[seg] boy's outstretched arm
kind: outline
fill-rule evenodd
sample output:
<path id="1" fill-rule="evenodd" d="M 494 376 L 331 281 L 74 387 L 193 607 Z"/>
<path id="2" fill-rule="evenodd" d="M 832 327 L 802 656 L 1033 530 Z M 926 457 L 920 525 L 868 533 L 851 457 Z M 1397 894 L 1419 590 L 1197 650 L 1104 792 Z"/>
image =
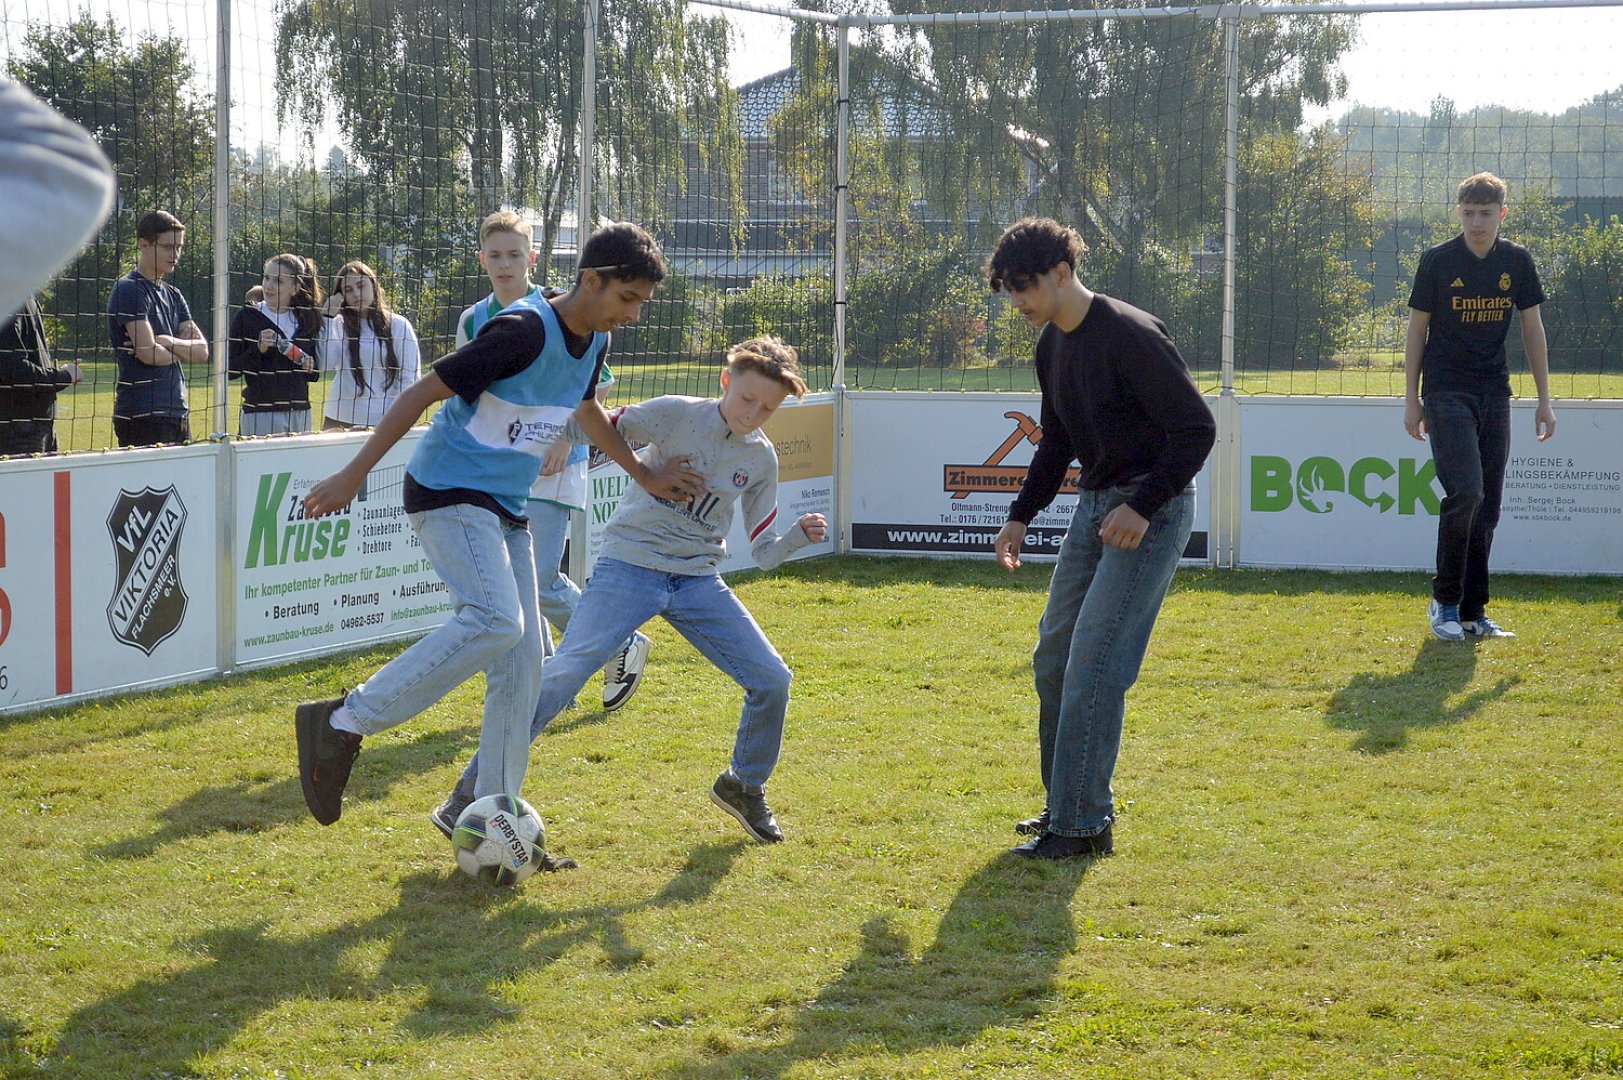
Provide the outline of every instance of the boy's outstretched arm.
<path id="1" fill-rule="evenodd" d="M 594 398 L 582 401 L 574 414 L 575 421 L 588 440 L 624 469 L 641 486 L 657 497 L 670 501 L 681 502 L 705 492 L 705 477 L 688 466 L 688 457 L 675 458 L 657 467 L 651 467 L 637 456 L 615 426 L 601 404 Z"/>
<path id="2" fill-rule="evenodd" d="M 775 569 L 802 548 L 821 541 L 827 537 L 827 521 L 821 513 L 806 513 L 780 536 L 775 527 L 778 514 L 777 497 L 777 473 L 775 467 L 769 476 L 759 478 L 745 491 L 742 502 L 746 532 L 749 538 L 752 555 L 758 566 L 765 570 Z"/>
<path id="3" fill-rule="evenodd" d="M 316 484 L 306 495 L 304 505 L 307 517 L 316 518 L 339 510 L 353 500 L 369 472 L 381 459 L 416 423 L 427 408 L 452 396 L 453 392 L 434 371 L 429 371 L 405 389 L 389 408 L 375 429 L 349 464 Z"/>

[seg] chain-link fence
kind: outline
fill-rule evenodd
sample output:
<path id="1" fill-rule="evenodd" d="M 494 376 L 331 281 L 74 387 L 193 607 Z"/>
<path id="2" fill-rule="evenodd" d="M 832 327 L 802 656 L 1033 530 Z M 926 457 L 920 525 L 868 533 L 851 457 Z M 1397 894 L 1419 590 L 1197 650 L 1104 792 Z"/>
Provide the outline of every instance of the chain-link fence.
<path id="1" fill-rule="evenodd" d="M 137 264 L 134 223 L 146 209 L 166 208 L 188 225 L 186 254 L 172 276 L 220 357 L 229 321 L 271 256 L 288 251 L 314 260 L 323 290 L 351 259 L 372 265 L 392 309 L 415 327 L 425 364 L 451 347 L 457 313 L 491 290 L 476 257 L 478 220 L 495 207 L 516 207 L 535 224 L 538 282 L 568 287 L 579 233 L 583 69 L 592 64 L 591 217 L 641 220 L 661 238 L 674 271 L 639 325 L 615 335 L 616 400 L 711 391 L 726 342 L 771 331 L 800 346 L 814 387 L 1031 390 L 1031 332 L 982 284 L 978 267 L 1001 227 L 1024 213 L 1050 213 L 1079 228 L 1091 246 L 1083 280 L 1163 317 L 1203 386 L 1254 392 L 1401 394 L 1407 291 L 1420 250 L 1453 235 L 1453 185 L 1484 168 L 1509 181 L 1512 207 L 1503 234 L 1531 248 L 1541 267 L 1556 396 L 1623 397 L 1623 86 L 1606 86 L 1623 19 L 1618 3 L 1389 13 L 1373 5 L 945 13 L 937 2 L 895 0 L 843 14 L 785 11 L 773 36 L 727 5 L 648 0 L 375 4 L 364 0 L 158 0 L 68 8 L 41 0 L 5 0 L 0 25 L 5 71 L 94 132 L 113 160 L 121 182 L 117 210 L 96 240 L 41 296 L 56 358 L 84 364 L 85 382 L 58 397 L 57 438 L 67 451 L 110 447 L 117 372 L 106 312 L 112 285 Z M 194 438 L 237 430 L 241 382 L 198 364 L 187 369 Z M 317 429 L 333 384 L 331 373 L 309 387 Z M 1509 335 L 1517 391 L 1531 392 L 1517 333 Z M 214 254 L 221 179 L 229 237 Z"/>

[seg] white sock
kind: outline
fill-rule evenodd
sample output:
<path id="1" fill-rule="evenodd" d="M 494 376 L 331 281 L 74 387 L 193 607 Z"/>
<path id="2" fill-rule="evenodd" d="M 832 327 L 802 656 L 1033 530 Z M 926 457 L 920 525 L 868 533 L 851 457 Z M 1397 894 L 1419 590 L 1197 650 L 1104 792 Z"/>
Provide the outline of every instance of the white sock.
<path id="1" fill-rule="evenodd" d="M 356 718 L 346 705 L 342 705 L 332 713 L 329 719 L 329 725 L 336 730 L 363 736 L 367 734 L 360 728 Z"/>

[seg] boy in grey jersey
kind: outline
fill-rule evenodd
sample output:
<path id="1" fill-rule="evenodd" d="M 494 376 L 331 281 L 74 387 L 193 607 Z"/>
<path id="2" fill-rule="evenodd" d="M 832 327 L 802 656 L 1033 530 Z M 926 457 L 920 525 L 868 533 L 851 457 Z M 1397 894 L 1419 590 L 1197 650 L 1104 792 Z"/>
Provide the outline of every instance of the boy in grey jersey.
<path id="1" fill-rule="evenodd" d="M 798 550 L 827 537 L 824 515 L 807 513 L 781 536 L 776 529 L 777 457 L 773 445 L 760 429 L 789 394 L 805 395 L 795 350 L 775 338 L 753 338 L 729 349 L 720 400 L 667 396 L 618 410 L 614 424 L 627 440 L 649 442 L 648 464 L 683 463 L 706 478 L 706 491 L 682 501 L 653 497 L 633 488 L 623 499 L 606 529 L 604 546 L 560 648 L 544 667 L 541 697 L 531 729 L 532 741 L 641 624 L 660 614 L 715 665 L 738 681 L 746 693 L 730 765 L 713 784 L 711 800 L 738 820 L 753 839 L 767 844 L 783 837 L 763 792 L 778 759 L 789 694 L 791 672 L 718 572 L 735 504 L 742 501 L 752 553 L 762 569 L 773 569 Z M 473 796 L 477 756 L 437 814 L 454 818 Z M 574 442 L 586 441 L 586 434 L 571 421 L 564 436 Z"/>

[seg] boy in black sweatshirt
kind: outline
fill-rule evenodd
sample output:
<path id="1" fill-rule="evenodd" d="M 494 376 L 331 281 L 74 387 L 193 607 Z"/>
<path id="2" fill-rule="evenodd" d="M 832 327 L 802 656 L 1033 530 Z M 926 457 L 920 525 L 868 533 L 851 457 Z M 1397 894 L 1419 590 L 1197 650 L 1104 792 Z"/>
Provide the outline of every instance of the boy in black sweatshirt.
<path id="1" fill-rule="evenodd" d="M 1000 564 L 1017 569 L 1028 524 L 1057 495 L 1073 460 L 1080 465 L 1077 508 L 1058 555 L 1033 661 L 1038 698 L 1041 775 L 1048 799 L 1042 813 L 1015 826 L 1034 838 L 1013 850 L 1019 856 L 1044 859 L 1107 855 L 1113 852 L 1111 779 L 1120 745 L 1126 692 L 1136 679 L 1157 614 L 1193 528 L 1195 476 L 1215 441 L 1215 421 L 1159 318 L 1087 288 L 1076 275 L 1086 245 L 1074 231 L 1050 219 L 1027 218 L 1007 228 L 986 264 L 987 279 L 1031 324 L 1044 326 L 1034 351 L 1041 398 L 1041 439 L 1020 492 L 993 544 Z"/>

